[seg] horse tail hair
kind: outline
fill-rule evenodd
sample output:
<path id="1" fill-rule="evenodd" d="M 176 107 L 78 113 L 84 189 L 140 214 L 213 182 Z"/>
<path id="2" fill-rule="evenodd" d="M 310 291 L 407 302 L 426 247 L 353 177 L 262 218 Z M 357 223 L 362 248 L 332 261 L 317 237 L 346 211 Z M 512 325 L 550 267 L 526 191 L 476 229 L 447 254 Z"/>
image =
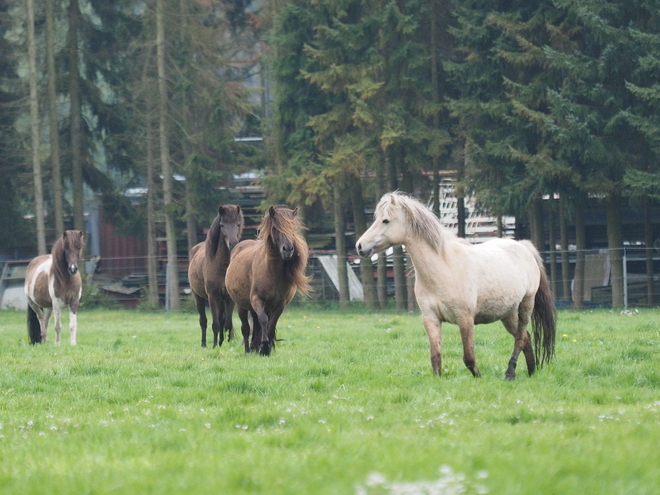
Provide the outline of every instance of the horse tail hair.
<path id="1" fill-rule="evenodd" d="M 539 287 L 536 293 L 534 308 L 531 319 L 534 339 L 534 350 L 537 363 L 539 367 L 551 361 L 554 355 L 556 331 L 556 310 L 553 292 L 541 257 L 537 250 L 530 243 L 530 247 L 532 248 L 540 270 L 540 276 Z"/>
<path id="2" fill-rule="evenodd" d="M 32 307 L 28 305 L 27 312 L 27 321 L 28 335 L 30 344 L 36 344 L 41 343 L 41 327 L 39 319 L 36 313 Z"/>

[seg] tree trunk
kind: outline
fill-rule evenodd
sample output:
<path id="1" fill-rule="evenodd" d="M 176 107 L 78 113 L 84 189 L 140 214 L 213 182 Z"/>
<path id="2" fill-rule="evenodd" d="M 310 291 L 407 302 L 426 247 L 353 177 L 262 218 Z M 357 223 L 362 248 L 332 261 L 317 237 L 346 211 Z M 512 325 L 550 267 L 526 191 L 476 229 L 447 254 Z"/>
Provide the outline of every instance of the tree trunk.
<path id="1" fill-rule="evenodd" d="M 342 186 L 339 178 L 336 178 L 333 185 L 334 201 L 335 245 L 337 260 L 339 291 L 339 304 L 340 308 L 346 307 L 349 302 L 349 291 L 347 267 L 345 232 L 345 224 L 343 202 Z"/>
<path id="2" fill-rule="evenodd" d="M 462 183 L 469 158 L 468 148 L 467 143 L 465 143 L 463 160 L 458 159 L 457 178 L 454 189 L 457 200 L 457 235 L 461 238 L 466 238 L 466 211 L 464 194 L 465 196 L 465 189 Z"/>
<path id="3" fill-rule="evenodd" d="M 377 269 L 377 288 L 378 298 L 381 309 L 386 309 L 388 301 L 387 278 L 387 253 L 384 251 L 378 254 Z M 379 194 L 379 199 L 387 190 L 385 174 L 386 174 L 384 167 L 379 167 L 377 174 Z M 387 163 L 387 161 L 384 155 L 383 163 Z"/>
<path id="4" fill-rule="evenodd" d="M 624 291 L 623 264 L 623 243 L 621 213 L 621 197 L 617 194 L 611 194 L 607 200 L 607 233 L 609 254 L 611 266 L 612 294 L 612 307 L 617 308 L 624 307 Z"/>
<path id="5" fill-rule="evenodd" d="M 169 307 L 174 310 L 179 308 L 178 254 L 177 249 L 174 212 L 172 175 L 169 151 L 169 141 L 167 121 L 167 107 L 168 97 L 165 65 L 164 28 L 164 9 L 163 0 L 156 0 L 156 23 L 157 31 L 156 38 L 159 98 L 158 100 L 159 126 L 160 158 L 163 177 L 163 204 L 165 212 L 165 223 L 166 231 Z"/>
<path id="6" fill-rule="evenodd" d="M 151 308 L 157 308 L 159 304 L 158 279 L 157 276 L 157 258 L 158 254 L 157 245 L 156 220 L 155 195 L 155 186 L 154 175 L 155 165 L 154 148 L 155 140 L 153 124 L 154 106 L 151 92 L 148 88 L 148 84 L 145 84 L 146 92 L 146 116 L 145 120 L 146 132 L 146 170 L 147 192 L 147 252 L 148 292 L 148 303 Z M 145 83 L 148 79 L 145 75 Z"/>
<path id="7" fill-rule="evenodd" d="M 68 11 L 69 19 L 68 49 L 69 71 L 70 122 L 71 150 L 71 160 L 73 191 L 73 224 L 75 230 L 84 230 L 84 198 L 82 164 L 82 125 L 79 66 L 78 34 L 80 14 L 78 0 L 70 0 Z"/>
<path id="8" fill-rule="evenodd" d="M 37 86 L 36 51 L 36 47 L 34 23 L 34 4 L 33 0 L 27 0 L 28 46 L 29 70 L 30 104 L 32 162 L 35 199 L 35 215 L 37 238 L 38 254 L 46 254 L 45 226 L 44 219 L 44 204 L 42 174 L 40 159 L 40 153 L 39 116 Z"/>
<path id="9" fill-rule="evenodd" d="M 585 224 L 584 205 L 582 196 L 576 199 L 575 210 L 576 264 L 575 269 L 573 298 L 574 304 L 574 308 L 579 309 L 584 308 L 584 288 L 585 266 L 585 259 L 586 239 Z"/>
<path id="10" fill-rule="evenodd" d="M 653 236 L 653 228 L 651 214 L 651 208 L 649 196 L 644 196 L 644 206 L 645 242 L 646 275 L 647 285 L 647 306 L 652 307 L 654 304 L 654 278 L 653 255 L 653 245 L 654 241 Z"/>
<path id="11" fill-rule="evenodd" d="M 530 207 L 530 213 L 531 239 L 539 252 L 542 253 L 545 251 L 545 238 L 543 213 L 543 202 L 540 194 L 533 196 Z"/>
<path id="12" fill-rule="evenodd" d="M 355 233 L 356 240 L 367 230 L 362 187 L 360 180 L 356 177 L 352 182 L 351 191 Z M 360 272 L 363 289 L 365 307 L 369 309 L 376 309 L 378 301 L 372 263 L 370 259 L 360 259 Z"/>
<path id="13" fill-rule="evenodd" d="M 556 240 L 556 217 L 555 213 L 556 207 L 555 205 L 556 201 L 554 197 L 554 193 L 551 193 L 549 201 L 549 210 L 548 214 L 549 220 L 549 227 L 548 231 L 549 243 L 550 269 L 550 279 L 552 290 L 554 295 L 558 294 L 558 268 L 557 263 Z"/>
<path id="14" fill-rule="evenodd" d="M 438 74 L 437 62 L 438 58 L 436 24 L 436 13 L 437 11 L 436 0 L 431 0 L 429 4 L 430 8 L 430 46 L 431 72 L 431 83 L 432 101 L 434 105 L 433 120 L 433 129 L 438 130 L 440 126 L 439 123 L 439 116 L 437 107 L 439 99 Z M 432 157 L 433 179 L 432 195 L 433 203 L 433 212 L 439 219 L 440 215 L 439 172 L 440 167 L 439 162 L 439 157 L 434 153 Z"/>
<path id="15" fill-rule="evenodd" d="M 393 246 L 393 264 L 396 310 L 407 310 L 405 270 L 405 264 L 402 245 Z M 397 165 L 398 153 L 398 149 L 392 147 L 386 151 L 386 156 L 388 160 L 388 172 L 389 190 L 394 191 L 398 189 Z"/>
<path id="16" fill-rule="evenodd" d="M 54 48 L 55 44 L 54 35 L 54 10 L 53 6 L 54 0 L 46 0 L 46 41 L 48 76 L 49 127 L 50 145 L 50 153 L 52 173 L 53 214 L 54 216 L 55 234 L 58 239 L 64 231 L 64 221 L 60 157 L 59 132 L 57 104 L 56 81 L 57 75 L 55 64 L 55 59 Z"/>
<path id="17" fill-rule="evenodd" d="M 562 299 L 565 301 L 571 301 L 572 297 L 571 292 L 571 286 L 570 282 L 571 278 L 570 271 L 570 261 L 568 249 L 568 228 L 567 223 L 568 219 L 567 204 L 567 200 L 565 194 L 560 194 L 559 203 L 559 214 L 560 236 L 561 258 L 562 286 L 563 295 Z"/>

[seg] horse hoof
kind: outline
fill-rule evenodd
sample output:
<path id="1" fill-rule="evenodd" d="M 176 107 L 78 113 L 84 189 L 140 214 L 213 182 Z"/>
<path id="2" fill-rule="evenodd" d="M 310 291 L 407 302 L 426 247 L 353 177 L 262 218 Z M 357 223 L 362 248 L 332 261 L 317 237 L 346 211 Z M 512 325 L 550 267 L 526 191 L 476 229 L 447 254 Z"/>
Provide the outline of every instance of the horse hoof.
<path id="1" fill-rule="evenodd" d="M 516 380 L 516 375 L 514 374 L 505 374 L 504 380 L 505 379 L 507 381 L 512 381 Z"/>
<path id="2" fill-rule="evenodd" d="M 259 352 L 262 356 L 269 356 L 271 351 L 271 347 L 269 343 L 265 343 L 263 344 L 262 344 L 260 349 Z"/>

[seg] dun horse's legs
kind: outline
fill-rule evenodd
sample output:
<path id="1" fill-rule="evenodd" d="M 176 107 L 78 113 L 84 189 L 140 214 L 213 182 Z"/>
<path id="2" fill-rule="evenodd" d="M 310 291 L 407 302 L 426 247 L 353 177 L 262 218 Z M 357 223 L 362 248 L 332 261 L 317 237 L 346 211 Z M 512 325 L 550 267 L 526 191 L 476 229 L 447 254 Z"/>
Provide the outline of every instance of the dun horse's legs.
<path id="1" fill-rule="evenodd" d="M 470 370 L 474 377 L 481 377 L 480 373 L 477 367 L 474 348 L 474 321 L 471 317 L 467 317 L 460 321 L 459 322 L 459 328 L 463 345 L 464 354 L 463 355 L 463 360 L 466 367 Z"/>
<path id="2" fill-rule="evenodd" d="M 244 348 L 246 353 L 250 352 L 249 340 L 250 334 L 250 327 L 248 314 L 248 310 L 239 307 L 237 312 L 240 320 L 241 320 L 241 330 L 243 337 Z"/>
<path id="3" fill-rule="evenodd" d="M 199 323 L 201 330 L 201 347 L 207 347 L 206 336 L 207 327 L 206 306 L 206 300 L 194 293 L 195 306 L 199 314 Z"/>
<path id="4" fill-rule="evenodd" d="M 440 376 L 442 371 L 441 367 L 442 361 L 441 353 L 442 351 L 442 338 L 441 323 L 435 315 L 429 315 L 423 314 L 423 323 L 429 339 L 430 347 L 431 362 L 433 373 Z"/>

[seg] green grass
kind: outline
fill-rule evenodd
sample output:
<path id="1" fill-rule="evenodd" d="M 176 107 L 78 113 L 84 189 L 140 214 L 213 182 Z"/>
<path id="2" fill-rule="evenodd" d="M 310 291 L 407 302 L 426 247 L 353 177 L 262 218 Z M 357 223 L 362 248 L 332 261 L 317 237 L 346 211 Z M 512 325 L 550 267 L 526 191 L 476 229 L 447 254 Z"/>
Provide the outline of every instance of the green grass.
<path id="1" fill-rule="evenodd" d="M 473 493 L 506 494 L 659 494 L 658 447 L 660 443 L 660 310 L 645 310 L 624 314 L 610 311 L 560 312 L 556 360 L 529 378 L 522 363 L 515 383 L 502 380 L 513 342 L 500 324 L 476 327 L 476 357 L 483 378 L 474 379 L 463 365 L 460 340 L 456 326 L 444 326 L 443 378 L 431 375 L 428 344 L 419 315 L 288 308 L 280 322 L 278 336 L 283 340 L 270 358 L 244 354 L 238 340 L 217 349 L 199 347 L 200 335 L 196 315 L 96 310 L 79 313 L 78 347 L 68 346 L 68 316 L 64 316 L 63 345 L 55 348 L 52 322 L 47 345 L 28 346 L 24 312 L 0 311 L 0 493 L 316 494 Z"/>

